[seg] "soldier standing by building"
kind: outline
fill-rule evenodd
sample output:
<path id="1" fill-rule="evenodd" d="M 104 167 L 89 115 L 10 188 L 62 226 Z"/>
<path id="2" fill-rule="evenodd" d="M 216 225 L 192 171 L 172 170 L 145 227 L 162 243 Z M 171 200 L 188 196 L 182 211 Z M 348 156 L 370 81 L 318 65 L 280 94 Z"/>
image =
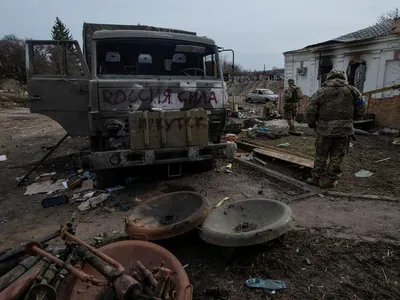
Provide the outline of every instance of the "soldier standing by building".
<path id="1" fill-rule="evenodd" d="M 297 132 L 294 125 L 295 123 L 295 118 L 297 113 L 297 109 L 300 101 L 302 98 L 302 92 L 301 88 L 296 86 L 294 80 L 289 78 L 288 83 L 289 87 L 284 91 L 284 101 L 285 99 L 284 108 L 284 116 L 288 123 L 289 127 L 289 133 L 294 134 L 298 133 Z"/>
<path id="2" fill-rule="evenodd" d="M 341 175 L 341 164 L 348 151 L 351 136 L 354 134 L 353 120 L 362 117 L 365 112 L 366 106 L 365 99 L 357 88 L 348 84 L 344 71 L 338 70 L 332 70 L 328 75 L 326 80 L 321 87 L 310 99 L 308 106 L 306 118 L 309 127 L 315 129 L 317 135 L 316 140 L 316 148 L 314 164 L 314 168 L 311 173 L 312 177 L 307 180 L 308 183 L 319 186 L 323 188 L 332 188 L 336 186 Z M 327 164 L 328 158 L 330 163 Z"/>

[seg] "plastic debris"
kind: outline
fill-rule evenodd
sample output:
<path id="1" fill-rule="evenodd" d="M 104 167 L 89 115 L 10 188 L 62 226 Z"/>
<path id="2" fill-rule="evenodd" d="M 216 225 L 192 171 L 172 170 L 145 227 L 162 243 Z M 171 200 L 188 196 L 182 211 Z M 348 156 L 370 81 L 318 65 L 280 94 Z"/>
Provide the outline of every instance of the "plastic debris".
<path id="1" fill-rule="evenodd" d="M 59 195 L 61 196 L 55 196 L 43 199 L 42 202 L 42 206 L 45 208 L 57 206 L 64 204 L 67 204 L 69 201 L 68 197 L 64 195 Z"/>
<path id="2" fill-rule="evenodd" d="M 7 160 L 7 156 L 5 155 L 0 155 L 0 161 L 6 161 Z"/>
<path id="3" fill-rule="evenodd" d="M 87 171 L 83 173 L 82 178 L 85 179 L 90 180 L 94 180 L 95 176 L 96 175 L 88 171 Z"/>
<path id="4" fill-rule="evenodd" d="M 246 286 L 250 288 L 255 288 L 266 289 L 272 291 L 276 291 L 283 290 L 287 288 L 285 283 L 283 281 L 277 280 L 266 280 L 259 278 L 251 278 L 247 280 L 246 281 Z"/>
<path id="5" fill-rule="evenodd" d="M 218 202 L 215 206 L 215 208 L 216 208 L 220 206 L 226 202 L 226 201 L 232 199 L 229 197 L 225 197 L 224 199 Z"/>
<path id="6" fill-rule="evenodd" d="M 110 195 L 104 193 L 89 199 L 81 203 L 78 207 L 79 210 L 81 211 L 85 211 L 95 207 L 109 198 Z"/>
<path id="7" fill-rule="evenodd" d="M 118 186 L 107 188 L 105 189 L 109 192 L 113 192 L 121 190 L 125 188 L 124 186 L 118 185 Z"/>
<path id="8" fill-rule="evenodd" d="M 371 172 L 367 170 L 361 170 L 357 172 L 354 175 L 358 178 L 364 178 L 371 177 L 374 173 Z"/>

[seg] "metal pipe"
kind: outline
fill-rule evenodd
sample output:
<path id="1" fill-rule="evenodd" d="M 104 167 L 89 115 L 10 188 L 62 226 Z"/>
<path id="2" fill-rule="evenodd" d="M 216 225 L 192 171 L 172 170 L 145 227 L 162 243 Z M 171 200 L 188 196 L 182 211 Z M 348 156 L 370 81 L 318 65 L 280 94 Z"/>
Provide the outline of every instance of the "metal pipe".
<path id="1" fill-rule="evenodd" d="M 78 238 L 67 231 L 69 227 L 65 226 L 64 227 L 61 232 L 61 237 L 63 240 L 68 239 L 80 245 L 85 247 L 91 252 L 100 258 L 114 267 L 121 273 L 125 272 L 125 268 L 118 262 L 113 259 L 102 252 L 96 249 L 87 243 Z"/>
<path id="2" fill-rule="evenodd" d="M 18 247 L 11 250 L 0 257 L 0 263 L 7 261 L 14 257 L 19 257 L 25 254 L 26 244 L 25 245 L 19 246 Z M 48 236 L 42 238 L 39 242 L 42 245 L 48 242 L 49 241 L 54 239 L 60 236 L 60 230 L 57 230 L 57 231 Z"/>
<path id="3" fill-rule="evenodd" d="M 69 135 L 68 132 L 50 151 L 37 163 L 35 165 L 27 174 L 23 176 L 23 178 L 18 181 L 17 186 L 20 186 L 22 182 L 24 182 L 33 171 L 48 157 L 54 152 Z"/>
<path id="4" fill-rule="evenodd" d="M 105 286 L 109 284 L 110 283 L 106 280 L 100 280 L 93 277 L 67 263 L 56 257 L 47 252 L 39 247 L 40 245 L 37 243 L 30 243 L 27 247 L 27 251 L 30 253 L 34 252 L 42 256 L 51 261 L 60 267 L 65 269 L 81 280 L 85 283 L 91 283 L 98 286 Z"/>

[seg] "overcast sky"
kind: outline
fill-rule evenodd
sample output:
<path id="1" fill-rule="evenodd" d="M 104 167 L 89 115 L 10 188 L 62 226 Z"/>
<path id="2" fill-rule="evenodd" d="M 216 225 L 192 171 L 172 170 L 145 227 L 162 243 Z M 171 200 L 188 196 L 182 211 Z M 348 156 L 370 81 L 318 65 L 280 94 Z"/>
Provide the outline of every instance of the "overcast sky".
<path id="1" fill-rule="evenodd" d="M 0 11 L 0 35 L 13 34 L 23 38 L 51 39 L 50 31 L 57 16 L 66 24 L 75 39 L 82 42 L 82 22 L 124 24 L 140 24 L 196 31 L 198 35 L 210 37 L 220 46 L 235 49 L 236 62 L 249 69 L 263 69 L 265 63 L 267 70 L 274 66 L 283 67 L 283 57 L 282 52 L 297 49 L 315 43 L 324 41 L 374 24 L 377 16 L 399 5 L 397 0 L 337 0 L 332 2 L 316 0 L 286 0 L 278 1 L 256 0 L 204 0 L 200 1 L 186 0 L 64 0 L 0 0 L 2 9 Z"/>

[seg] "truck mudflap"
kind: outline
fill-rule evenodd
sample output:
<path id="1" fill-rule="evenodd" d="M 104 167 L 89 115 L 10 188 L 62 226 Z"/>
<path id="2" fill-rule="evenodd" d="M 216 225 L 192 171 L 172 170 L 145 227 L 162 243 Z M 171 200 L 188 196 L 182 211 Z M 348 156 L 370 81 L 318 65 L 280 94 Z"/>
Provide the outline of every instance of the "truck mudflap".
<path id="1" fill-rule="evenodd" d="M 219 158 L 233 158 L 237 150 L 237 145 L 234 143 L 221 143 L 219 144 L 211 144 L 206 146 L 194 147 L 169 148 L 145 150 L 122 150 L 98 152 L 92 152 L 91 158 L 94 170 L 100 170 L 149 165 L 178 163 L 200 161 Z"/>

